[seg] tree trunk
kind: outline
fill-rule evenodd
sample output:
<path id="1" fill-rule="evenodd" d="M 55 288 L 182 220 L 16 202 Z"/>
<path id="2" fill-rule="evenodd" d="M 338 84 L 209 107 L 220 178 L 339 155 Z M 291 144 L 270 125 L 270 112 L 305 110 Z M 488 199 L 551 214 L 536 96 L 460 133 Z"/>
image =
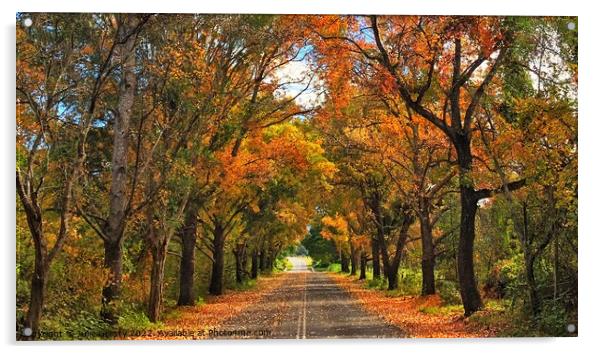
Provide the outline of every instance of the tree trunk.
<path id="1" fill-rule="evenodd" d="M 360 265 L 360 274 L 359 279 L 361 280 L 366 279 L 366 271 L 367 259 L 366 255 L 364 251 L 361 252 Z"/>
<path id="2" fill-rule="evenodd" d="M 247 249 L 245 245 L 245 247 L 241 262 L 241 270 L 243 278 L 248 277 L 249 273 L 247 269 L 248 269 L 248 258 Z"/>
<path id="3" fill-rule="evenodd" d="M 391 260 L 385 251 L 382 255 L 383 261 L 383 266 L 384 272 L 388 282 L 388 290 L 394 290 L 398 288 L 398 271 L 399 271 L 402 249 L 405 245 L 405 237 L 403 242 L 399 240 L 396 246 L 395 254 Z M 384 236 L 381 235 L 381 237 L 379 237 L 381 250 L 386 247 Z"/>
<path id="4" fill-rule="evenodd" d="M 475 312 L 481 309 L 483 305 L 477 286 L 474 268 L 474 254 L 475 222 L 476 214 L 478 207 L 478 194 L 475 190 L 471 174 L 472 170 L 472 155 L 470 145 L 470 137 L 465 134 L 456 134 L 454 142 L 454 146 L 458 157 L 458 162 L 460 169 L 460 193 L 461 211 L 460 230 L 457 253 L 457 266 L 460 290 L 465 316 L 469 316 Z"/>
<path id="5" fill-rule="evenodd" d="M 105 247 L 105 266 L 109 271 L 109 279 L 103 290 L 101 317 L 110 323 L 115 323 L 117 319 L 112 307 L 112 301 L 119 296 L 121 285 L 122 270 L 121 263 L 122 252 L 121 248 L 125 225 L 128 199 L 127 190 L 127 173 L 128 161 L 129 129 L 136 88 L 136 77 L 135 70 L 136 60 L 135 56 L 136 36 L 130 34 L 135 25 L 133 16 L 128 15 L 119 27 L 119 37 L 126 40 L 119 47 L 118 55 L 121 63 L 121 78 L 118 89 L 119 99 L 113 129 L 113 147 L 111 163 L 111 183 L 109 189 L 109 214 L 107 220 Z"/>
<path id="6" fill-rule="evenodd" d="M 25 318 L 24 329 L 29 328 L 32 332 L 30 336 L 20 336 L 19 338 L 23 340 L 34 340 L 38 338 L 39 332 L 39 326 L 43 309 L 48 269 L 46 266 L 47 254 L 43 230 L 42 216 L 39 207 L 29 202 L 24 193 L 19 189 L 21 199 L 24 205 L 28 223 L 34 245 L 35 256 L 34 261 L 34 271 L 31 281 L 30 297 L 29 308 Z M 17 179 L 17 186 L 21 187 L 19 179 Z"/>
<path id="7" fill-rule="evenodd" d="M 108 241 L 104 241 L 104 266 L 109 272 L 109 277 L 102 291 L 102 300 L 101 317 L 107 322 L 113 324 L 117 322 L 117 315 L 114 310 L 114 301 L 118 299 L 121 291 L 122 271 L 122 246 L 121 241 L 114 242 Z"/>
<path id="8" fill-rule="evenodd" d="M 394 290 L 398 288 L 398 282 L 399 274 L 398 276 L 399 267 L 399 263 L 395 264 L 392 264 L 388 266 L 390 267 L 386 267 L 386 274 L 388 282 L 388 290 Z"/>
<path id="9" fill-rule="evenodd" d="M 422 268 L 422 295 L 430 295 L 435 294 L 435 277 L 434 273 L 435 263 L 435 257 L 433 239 L 431 224 L 429 218 L 423 215 L 419 217 L 420 223 L 421 236 L 422 248 L 422 260 L 421 264 Z"/>
<path id="10" fill-rule="evenodd" d="M 351 243 L 350 241 L 351 259 L 350 257 L 351 264 L 351 268 L 350 275 L 356 275 L 357 273 L 357 251 L 354 246 L 352 241 Z"/>
<path id="11" fill-rule="evenodd" d="M 178 306 L 191 306 L 195 304 L 194 291 L 195 254 L 196 244 L 197 218 L 197 208 L 190 204 L 186 213 L 186 218 L 184 226 L 179 233 L 181 240 L 181 247 L 182 251 L 180 263 L 180 278 Z"/>
<path id="12" fill-rule="evenodd" d="M 38 253 L 36 249 L 36 258 L 34 264 L 34 273 L 31 282 L 31 288 L 29 308 L 26 316 L 24 328 L 28 328 L 32 331 L 30 336 L 26 336 L 24 335 L 19 338 L 26 340 L 34 340 L 38 338 L 39 332 L 39 326 L 42 314 L 47 281 L 48 270 L 44 263 L 45 257 L 38 257 Z"/>
<path id="13" fill-rule="evenodd" d="M 527 253 L 525 256 L 525 262 L 526 274 L 529 298 L 531 309 L 533 316 L 537 316 L 540 311 L 540 305 L 534 271 L 535 257 L 534 257 Z"/>
<path id="14" fill-rule="evenodd" d="M 262 273 L 267 268 L 266 261 L 266 254 L 265 250 L 263 250 L 260 252 L 259 259 L 259 268 Z"/>
<path id="15" fill-rule="evenodd" d="M 236 276 L 236 282 L 240 284 L 243 282 L 245 268 L 244 267 L 244 258 L 246 257 L 245 252 L 245 245 L 243 244 L 239 244 L 234 248 L 233 253 L 235 257 L 236 271 L 235 270 Z"/>
<path id="16" fill-rule="evenodd" d="M 461 185 L 460 189 L 461 195 L 461 221 L 460 232 L 457 255 L 457 265 L 460 289 L 461 296 L 464 308 L 465 316 L 469 316 L 482 308 L 482 301 L 477 287 L 474 269 L 474 258 L 475 220 L 477 208 L 478 209 L 476 193 L 472 186 Z"/>
<path id="17" fill-rule="evenodd" d="M 436 293 L 435 282 L 434 267 L 435 269 L 435 262 L 434 258 L 422 259 L 422 289 L 421 293 L 423 296 L 428 295 L 432 295 Z"/>
<path id="18" fill-rule="evenodd" d="M 349 273 L 350 269 L 349 268 L 349 258 L 347 254 L 344 253 L 346 252 L 341 252 L 341 271 L 345 273 Z"/>
<path id="19" fill-rule="evenodd" d="M 213 234 L 213 260 L 211 277 L 209 289 L 209 293 L 213 295 L 219 295 L 223 294 L 223 283 L 224 261 L 224 245 L 225 239 L 224 231 L 221 225 L 217 225 L 214 229 Z"/>
<path id="20" fill-rule="evenodd" d="M 381 277 L 380 256 L 380 248 L 378 242 L 376 236 L 372 238 L 371 242 L 372 252 L 373 274 L 373 279 L 376 279 Z"/>
<path id="21" fill-rule="evenodd" d="M 251 264 L 251 277 L 252 279 L 256 279 L 258 275 L 259 261 L 259 256 L 257 251 L 255 251 L 252 253 Z"/>
<path id="22" fill-rule="evenodd" d="M 164 278 L 164 269 L 167 251 L 166 249 L 166 245 L 160 244 L 156 246 L 153 245 L 152 252 L 152 263 L 150 285 L 150 294 L 148 306 L 148 317 L 151 322 L 157 322 L 159 321 L 162 309 L 163 288 Z"/>
<path id="23" fill-rule="evenodd" d="M 559 266 L 559 237 L 556 237 L 554 241 L 554 245 L 553 266 L 554 271 L 553 274 L 554 283 L 553 288 L 553 299 L 557 301 L 559 294 L 559 283 L 558 285 L 560 271 Z"/>

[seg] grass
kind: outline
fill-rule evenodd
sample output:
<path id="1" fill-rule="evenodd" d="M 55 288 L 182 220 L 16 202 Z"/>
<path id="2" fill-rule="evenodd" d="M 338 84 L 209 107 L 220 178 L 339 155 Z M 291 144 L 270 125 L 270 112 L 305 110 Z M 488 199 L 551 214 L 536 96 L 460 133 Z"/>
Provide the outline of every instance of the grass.
<path id="1" fill-rule="evenodd" d="M 293 267 L 293 265 L 288 258 L 284 258 L 283 262 L 284 262 L 285 269 L 286 271 L 290 271 Z"/>
<path id="2" fill-rule="evenodd" d="M 127 331 L 132 331 L 149 330 L 158 329 L 162 327 L 162 322 L 152 323 L 148 318 L 145 313 L 141 312 L 136 312 L 132 311 L 124 314 L 119 318 L 118 325 L 119 329 Z M 175 313 L 173 316 L 177 316 Z"/>
<path id="3" fill-rule="evenodd" d="M 331 263 L 326 269 L 326 271 L 330 272 L 334 272 L 339 273 L 341 272 L 341 264 L 337 263 Z"/>
<path id="4" fill-rule="evenodd" d="M 566 324 L 577 322 L 561 317 L 555 307 L 547 311 L 543 310 L 538 320 L 529 319 L 529 314 L 522 313 L 519 307 L 513 306 L 510 299 L 484 299 L 484 308 L 468 317 L 464 318 L 464 311 L 459 294 L 459 289 L 454 281 L 438 278 L 437 283 L 437 295 L 433 297 L 426 297 L 420 296 L 420 277 L 414 272 L 408 271 L 400 272 L 399 288 L 395 290 L 388 290 L 386 278 L 374 278 L 370 268 L 366 273 L 366 279 L 358 282 L 357 277 L 348 276 L 340 279 L 348 279 L 353 278 L 352 283 L 380 294 L 381 297 L 387 298 L 394 303 L 413 303 L 414 311 L 422 316 L 428 316 L 437 321 L 441 321 L 459 336 L 465 331 L 470 336 L 527 337 L 550 336 L 574 336 L 576 333 L 567 333 Z M 316 270 L 340 273 L 340 264 L 332 264 L 326 267 L 317 267 Z M 427 328 L 429 324 L 416 324 Z M 430 336 L 427 331 L 419 335 Z"/>
<path id="5" fill-rule="evenodd" d="M 443 315 L 445 316 L 450 315 L 463 314 L 463 307 L 460 305 L 445 305 L 443 306 L 426 306 L 419 308 L 419 311 L 425 314 L 434 315 Z"/>
<path id="6" fill-rule="evenodd" d="M 371 275 L 369 280 L 365 281 L 365 287 L 369 289 L 376 289 L 385 290 L 387 287 L 387 281 L 383 279 L 379 278 L 375 278 Z"/>
<path id="7" fill-rule="evenodd" d="M 316 261 L 312 260 L 312 264 L 311 265 L 314 269 L 315 271 L 324 272 L 332 272 L 337 273 L 341 272 L 341 267 L 340 263 L 326 263 L 326 264 L 319 262 L 321 261 Z"/>
<path id="8" fill-rule="evenodd" d="M 235 283 L 233 286 L 233 290 L 238 291 L 243 291 L 251 289 L 255 287 L 256 285 L 256 279 L 244 279 L 242 283 Z"/>
<path id="9" fill-rule="evenodd" d="M 292 269 L 293 265 L 292 264 L 288 259 L 289 258 L 283 257 L 285 258 L 276 258 L 273 269 L 270 272 L 277 273 L 285 271 Z"/>

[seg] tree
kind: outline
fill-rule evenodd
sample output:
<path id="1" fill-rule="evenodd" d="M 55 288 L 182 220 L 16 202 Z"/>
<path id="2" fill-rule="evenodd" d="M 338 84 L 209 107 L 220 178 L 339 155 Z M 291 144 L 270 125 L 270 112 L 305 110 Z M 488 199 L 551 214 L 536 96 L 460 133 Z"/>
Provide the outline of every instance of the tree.
<path id="1" fill-rule="evenodd" d="M 51 264 L 60 252 L 70 232 L 69 222 L 72 214 L 73 194 L 78 181 L 81 176 L 86 155 L 86 141 L 90 130 L 96 119 L 107 78 L 113 69 L 111 61 L 116 49 L 116 44 L 109 45 L 105 43 L 106 37 L 111 38 L 111 32 L 90 23 L 85 16 L 40 14 L 35 16 L 21 14 L 32 19 L 33 26 L 26 31 L 19 27 L 17 34 L 17 109 L 18 113 L 17 164 L 16 179 L 17 191 L 26 215 L 35 250 L 35 261 L 31 284 L 31 295 L 28 313 L 24 326 L 32 330 L 31 340 L 38 336 L 40 318 L 44 307 L 44 296 Z M 50 214 L 58 215 L 59 225 L 53 245 L 49 250 L 49 237 L 44 229 L 44 223 Z M 52 188 L 52 193 L 43 192 L 47 183 L 58 183 L 59 188 Z"/>
<path id="2" fill-rule="evenodd" d="M 118 103 L 113 128 L 113 148 L 111 162 L 111 183 L 109 189 L 109 206 L 108 215 L 102 231 L 99 235 L 103 238 L 105 249 L 105 266 L 110 272 L 109 278 L 102 292 L 103 296 L 101 316 L 110 322 L 115 322 L 116 318 L 111 306 L 112 301 L 119 296 L 121 287 L 122 265 L 122 246 L 125 227 L 132 201 L 132 194 L 128 194 L 127 188 L 128 180 L 127 176 L 128 166 L 128 147 L 130 140 L 130 123 L 135 94 L 137 88 L 135 71 L 136 67 L 136 53 L 137 41 L 140 30 L 148 20 L 150 16 L 139 17 L 124 15 L 113 19 L 116 23 L 117 56 L 121 73 L 118 91 Z"/>
<path id="3" fill-rule="evenodd" d="M 459 281 L 466 316 L 480 309 L 482 305 L 475 278 L 473 257 L 475 232 L 474 225 L 479 201 L 501 191 L 500 187 L 494 188 L 479 188 L 475 180 L 473 136 L 475 114 L 481 107 L 481 100 L 491 89 L 515 36 L 510 19 L 494 18 L 414 17 L 388 17 L 370 16 L 366 18 L 343 19 L 342 24 L 342 34 L 334 32 L 329 27 L 318 36 L 326 41 L 334 41 L 343 49 L 356 55 L 357 60 L 372 62 L 383 91 L 394 94 L 415 113 L 445 134 L 454 147 L 460 182 L 461 218 L 457 261 Z M 346 32 L 352 32 L 359 27 L 364 35 L 370 34 L 369 40 L 357 40 Z M 524 179 L 506 184 L 507 189 L 514 190 L 524 186 Z"/>

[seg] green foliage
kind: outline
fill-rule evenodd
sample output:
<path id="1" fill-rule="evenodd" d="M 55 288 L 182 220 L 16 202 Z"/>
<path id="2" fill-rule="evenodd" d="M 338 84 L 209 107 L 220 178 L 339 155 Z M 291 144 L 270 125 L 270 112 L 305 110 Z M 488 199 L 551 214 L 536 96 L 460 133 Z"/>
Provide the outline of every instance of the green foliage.
<path id="1" fill-rule="evenodd" d="M 87 340 L 94 339 L 112 339 L 112 327 L 100 319 L 96 313 L 82 312 L 73 317 L 57 320 L 49 318 L 43 319 L 41 325 L 41 334 L 40 339 L 47 340 L 64 340 L 83 339 Z"/>
<path id="2" fill-rule="evenodd" d="M 282 257 L 277 257 L 274 263 L 274 268 L 277 272 L 281 272 L 283 271 L 292 269 L 292 265 L 288 258 Z"/>
<path id="3" fill-rule="evenodd" d="M 121 311 L 118 321 L 118 328 L 125 331 L 136 331 L 157 329 L 161 327 L 161 323 L 152 323 L 148 318 L 145 312 L 133 307 L 125 311 Z"/>
<path id="4" fill-rule="evenodd" d="M 368 280 L 365 285 L 367 288 L 374 289 L 378 289 L 383 290 L 387 289 L 387 281 L 383 278 L 375 278 Z"/>
<path id="5" fill-rule="evenodd" d="M 340 273 L 341 271 L 341 264 L 339 263 L 332 263 L 324 262 L 324 263 L 320 261 L 312 260 L 312 267 L 317 271 L 324 271 L 329 272 Z"/>
<path id="6" fill-rule="evenodd" d="M 340 263 L 332 263 L 327 267 L 327 271 L 332 272 L 339 273 L 342 271 L 342 267 Z"/>
<path id="7" fill-rule="evenodd" d="M 242 291 L 254 288 L 256 285 L 256 280 L 254 279 L 244 279 L 242 283 L 236 283 L 234 284 L 233 289 L 238 291 Z"/>
<path id="8" fill-rule="evenodd" d="M 308 254 L 317 264 L 327 266 L 338 258 L 338 254 L 334 242 L 323 238 L 320 233 L 321 231 L 321 225 L 311 225 L 309 232 L 300 244 L 307 250 Z M 318 266 L 319 269 L 321 266 Z"/>
<path id="9" fill-rule="evenodd" d="M 545 301 L 542 305 L 541 311 L 536 320 L 540 330 L 550 336 L 564 336 L 568 335 L 567 326 L 570 323 L 568 314 L 565 308 L 561 303 L 553 301 Z"/>
<path id="10" fill-rule="evenodd" d="M 447 306 L 424 306 L 419 309 L 419 311 L 426 314 L 435 315 L 447 315 L 451 314 L 462 313 L 462 306 L 460 305 L 449 305 Z"/>
<path id="11" fill-rule="evenodd" d="M 458 287 L 456 281 L 445 280 L 441 279 L 436 281 L 436 289 L 441 298 L 445 304 L 452 305 L 456 305 L 461 304 L 461 299 Z"/>
<path id="12" fill-rule="evenodd" d="M 409 268 L 401 268 L 399 271 L 399 289 L 402 294 L 407 295 L 416 295 L 420 294 L 422 285 L 422 275 L 420 270 L 416 270 Z"/>

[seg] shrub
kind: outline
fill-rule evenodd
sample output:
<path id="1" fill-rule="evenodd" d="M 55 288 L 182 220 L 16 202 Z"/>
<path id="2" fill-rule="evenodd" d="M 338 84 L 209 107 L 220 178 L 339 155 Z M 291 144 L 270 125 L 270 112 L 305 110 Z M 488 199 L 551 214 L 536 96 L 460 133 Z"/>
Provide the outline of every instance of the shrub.
<path id="1" fill-rule="evenodd" d="M 537 320 L 540 330 L 550 336 L 566 336 L 569 334 L 567 331 L 568 318 L 567 313 L 564 307 L 556 302 L 552 301 L 547 301 L 542 304 L 541 311 L 537 318 Z"/>
<path id="2" fill-rule="evenodd" d="M 327 271 L 332 272 L 337 272 L 337 273 L 341 272 L 341 264 L 339 263 L 332 263 L 328 265 L 327 270 Z"/>
<path id="3" fill-rule="evenodd" d="M 461 299 L 460 295 L 459 290 L 455 281 L 445 280 L 438 280 L 436 284 L 436 289 L 441 298 L 445 304 L 450 305 L 454 305 L 461 304 Z"/>
<path id="4" fill-rule="evenodd" d="M 421 271 L 417 271 L 409 268 L 402 268 L 399 273 L 399 289 L 400 294 L 407 295 L 417 295 L 421 293 L 422 281 L 422 276 Z"/>
<path id="5" fill-rule="evenodd" d="M 281 271 L 288 270 L 292 269 L 292 265 L 288 258 L 276 258 L 274 264 L 274 269 L 277 271 Z"/>
<path id="6" fill-rule="evenodd" d="M 484 287 L 485 295 L 491 298 L 502 298 L 506 297 L 510 294 L 515 294 L 520 286 L 519 282 L 522 272 L 521 260 L 515 256 L 515 257 L 498 261 L 492 268 L 485 281 Z"/>
<path id="7" fill-rule="evenodd" d="M 253 288 L 256 284 L 256 280 L 254 279 L 243 279 L 242 283 L 235 283 L 233 287 L 234 289 L 239 291 L 246 290 Z"/>
<path id="8" fill-rule="evenodd" d="M 100 319 L 97 313 L 92 313 L 83 311 L 76 316 L 61 321 L 48 318 L 42 320 L 41 325 L 40 340 L 68 340 L 79 339 L 84 340 L 107 339 L 111 339 L 113 332 L 111 326 Z"/>
<path id="9" fill-rule="evenodd" d="M 366 284 L 366 288 L 380 289 L 382 290 L 387 288 L 387 281 L 383 278 L 372 278 L 374 279 L 370 279 Z"/>
<path id="10" fill-rule="evenodd" d="M 126 310 L 119 316 L 118 323 L 118 329 L 125 331 L 135 331 L 148 330 L 153 329 L 160 328 L 161 324 L 159 323 L 152 323 L 148 318 L 144 312 L 137 309 L 131 308 Z"/>

